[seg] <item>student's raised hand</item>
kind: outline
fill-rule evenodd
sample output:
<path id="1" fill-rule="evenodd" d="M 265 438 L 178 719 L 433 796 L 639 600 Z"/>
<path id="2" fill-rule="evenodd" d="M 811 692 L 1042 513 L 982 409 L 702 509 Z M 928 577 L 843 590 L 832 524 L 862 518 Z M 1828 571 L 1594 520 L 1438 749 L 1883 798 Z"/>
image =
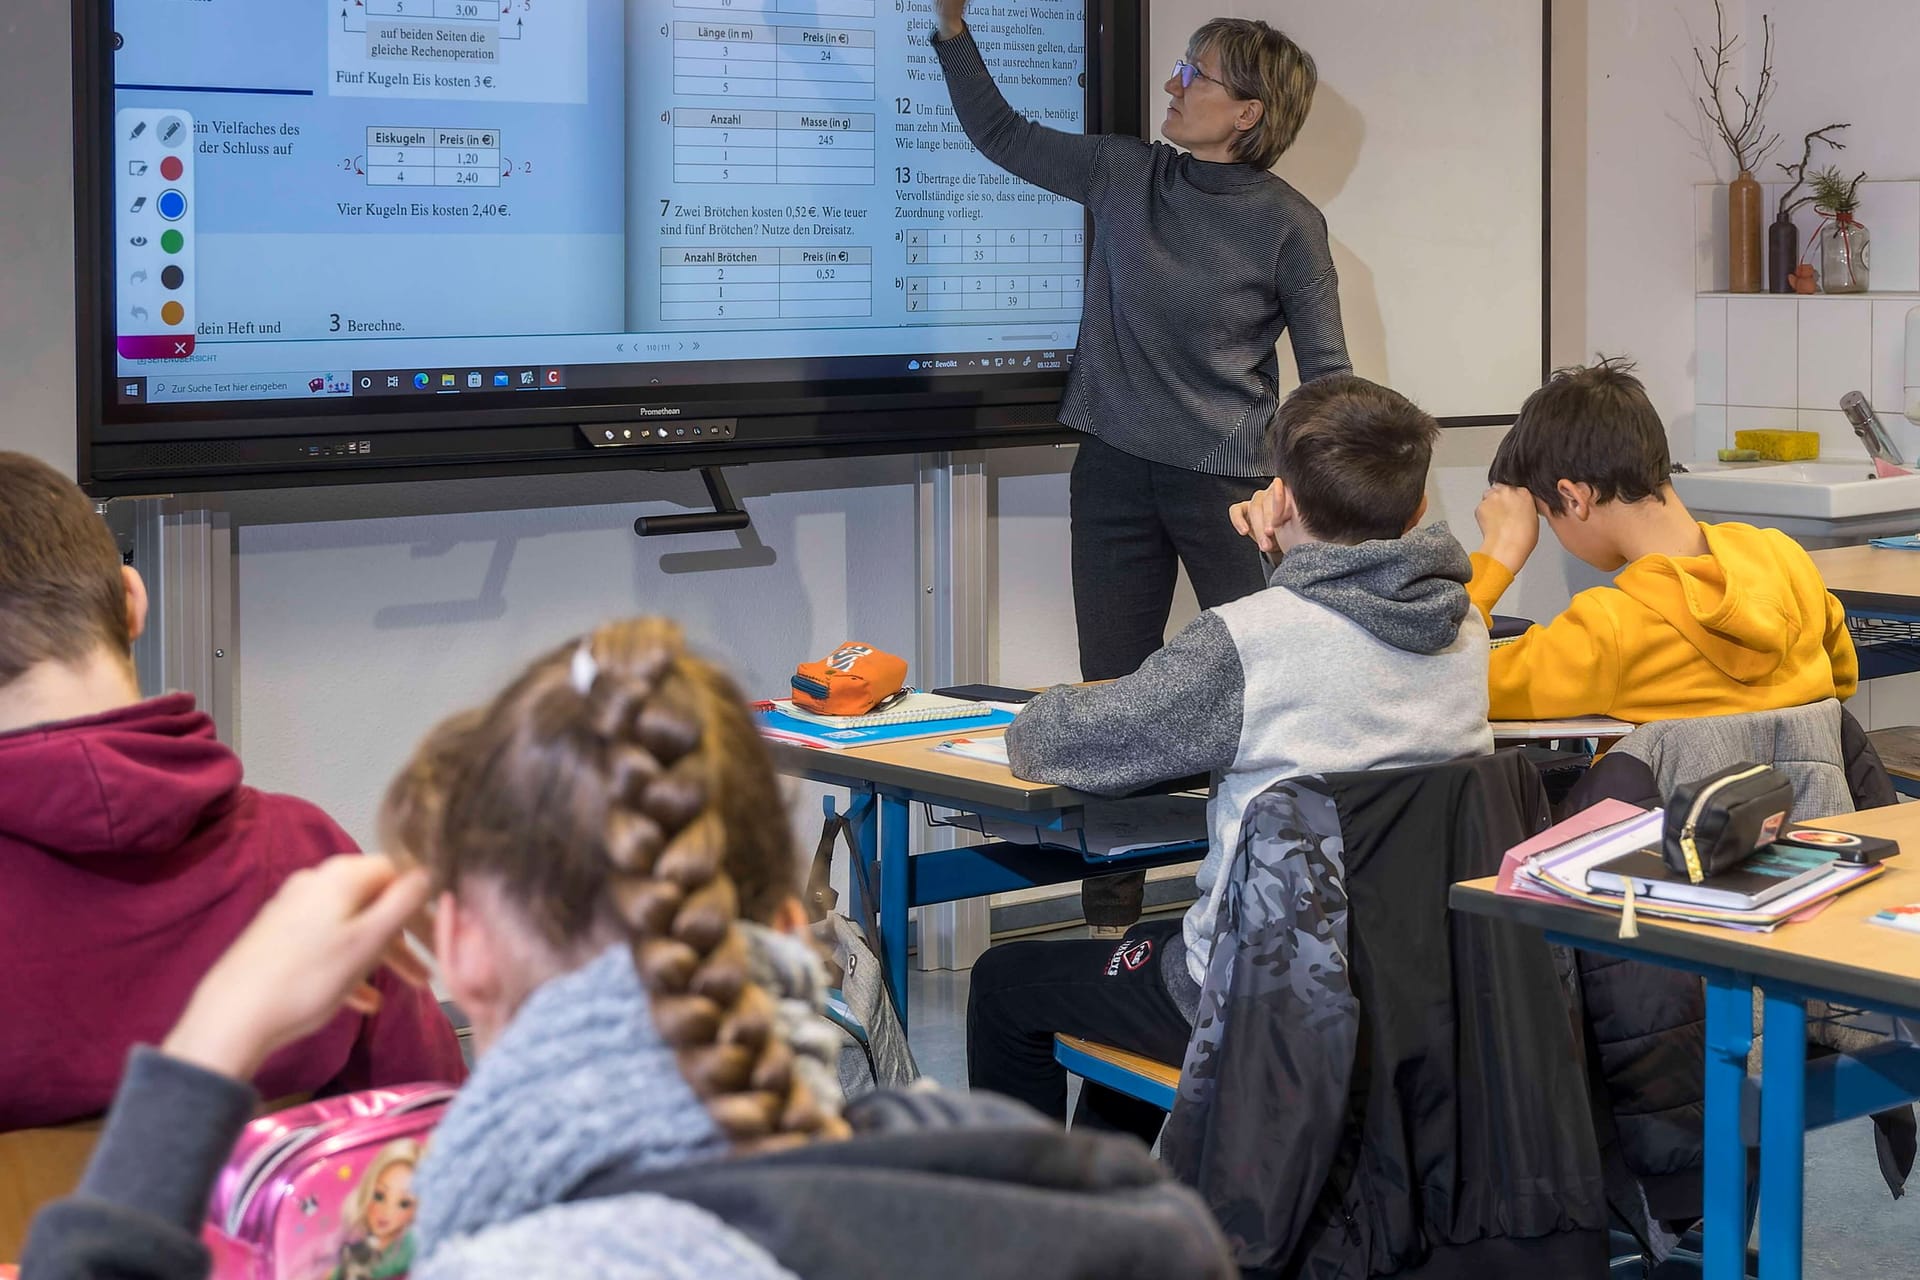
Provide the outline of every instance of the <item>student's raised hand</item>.
<path id="1" fill-rule="evenodd" d="M 960 33 L 965 27 L 964 18 L 967 0 L 936 0 L 935 6 L 938 25 L 938 36 L 943 39 L 950 38 Z"/>
<path id="2" fill-rule="evenodd" d="M 272 1052 L 324 1026 L 343 1006 L 371 1016 L 381 1001 L 368 976 L 383 965 L 417 986 L 427 981 L 425 966 L 406 947 L 402 929 L 426 901 L 430 887 L 423 871 L 403 872 L 379 855 L 344 855 L 293 875 L 201 981 L 162 1049 L 171 1056 L 243 1081 L 249 1079 Z"/>
<path id="3" fill-rule="evenodd" d="M 1252 540 L 1262 552 L 1276 559 L 1282 554 L 1275 531 L 1280 515 L 1278 499 L 1272 486 L 1256 491 L 1248 501 L 1230 505 L 1229 518 L 1236 532 Z"/>
<path id="4" fill-rule="evenodd" d="M 1525 488 L 1507 485 L 1493 485 L 1486 490 L 1475 512 L 1475 519 L 1482 532 L 1481 552 L 1515 573 L 1519 572 L 1538 544 L 1539 536 L 1539 516 L 1532 494 Z"/>

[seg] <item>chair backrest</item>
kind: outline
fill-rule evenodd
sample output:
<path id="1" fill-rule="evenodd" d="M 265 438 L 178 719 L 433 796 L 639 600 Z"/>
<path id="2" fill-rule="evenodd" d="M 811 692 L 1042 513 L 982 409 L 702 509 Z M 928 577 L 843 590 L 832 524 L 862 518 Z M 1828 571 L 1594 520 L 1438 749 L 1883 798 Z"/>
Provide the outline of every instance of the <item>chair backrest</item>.
<path id="1" fill-rule="evenodd" d="M 1736 715 L 1665 721 L 1643 726 L 1614 747 L 1648 762 L 1662 797 L 1668 797 L 1680 785 L 1744 760 L 1771 765 L 1787 776 L 1793 785 L 1796 811 L 1807 817 L 1853 811 L 1840 746 L 1840 703 L 1831 699 L 1801 707 Z"/>
<path id="2" fill-rule="evenodd" d="M 1162 1140 L 1163 1157 L 1215 1209 L 1244 1269 L 1314 1273 L 1309 1257 L 1332 1274 L 1388 1273 L 1423 1260 L 1432 1249 L 1493 1235 L 1544 1236 L 1565 1228 L 1598 1229 L 1605 1215 L 1581 1059 L 1548 947 L 1540 933 L 1447 912 L 1447 893 L 1453 881 L 1496 871 L 1504 851 L 1547 825 L 1547 802 L 1538 774 L 1518 753 L 1504 752 L 1438 766 L 1289 779 L 1258 795 L 1248 808 L 1176 1105 Z"/>
<path id="3" fill-rule="evenodd" d="M 1646 803 L 1664 803 L 1676 787 L 1732 765 L 1748 761 L 1773 765 L 1788 777 L 1794 789 L 1796 818 L 1811 819 L 1849 812 L 1858 807 L 1894 802 L 1891 782 L 1865 734 L 1837 700 L 1829 699 L 1799 707 L 1723 716 L 1678 719 L 1647 723 L 1620 740 L 1574 792 L 1572 808 L 1582 808 L 1606 796 Z M 1642 776 L 1633 767 L 1635 762 L 1647 772 Z"/>
<path id="4" fill-rule="evenodd" d="M 78 1185 L 99 1137 L 103 1121 L 95 1119 L 58 1127 L 23 1130 L 0 1134 L 0 1264 L 18 1261 L 32 1217 L 45 1204 L 71 1193 Z"/>

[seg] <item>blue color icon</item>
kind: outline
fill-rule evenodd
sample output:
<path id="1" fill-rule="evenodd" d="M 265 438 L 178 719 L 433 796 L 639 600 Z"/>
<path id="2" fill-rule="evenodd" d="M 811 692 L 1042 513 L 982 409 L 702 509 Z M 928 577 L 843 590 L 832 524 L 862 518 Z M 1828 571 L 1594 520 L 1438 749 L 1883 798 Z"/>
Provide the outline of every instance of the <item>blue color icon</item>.
<path id="1" fill-rule="evenodd" d="M 414 374 L 413 383 L 416 389 L 425 389 L 429 386 L 430 380 L 428 375 L 423 372 Z"/>
<path id="2" fill-rule="evenodd" d="M 508 374 L 504 372 L 496 372 L 493 376 L 492 383 L 494 387 L 504 388 L 510 386 L 510 378 Z"/>
<path id="3" fill-rule="evenodd" d="M 916 360 L 910 361 L 907 367 L 909 371 L 917 371 L 920 367 L 920 363 Z"/>
<path id="4" fill-rule="evenodd" d="M 161 194 L 156 203 L 156 209 L 165 220 L 176 221 L 184 216 L 187 206 L 186 196 L 176 189 L 169 189 Z"/>

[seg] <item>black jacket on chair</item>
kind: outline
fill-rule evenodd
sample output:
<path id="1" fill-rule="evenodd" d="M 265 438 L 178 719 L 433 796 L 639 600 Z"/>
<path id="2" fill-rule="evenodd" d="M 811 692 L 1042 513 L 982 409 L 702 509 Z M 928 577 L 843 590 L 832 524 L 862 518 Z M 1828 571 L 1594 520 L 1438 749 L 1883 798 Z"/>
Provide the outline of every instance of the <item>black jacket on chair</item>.
<path id="1" fill-rule="evenodd" d="M 1704 994 L 1698 974 L 1587 951 L 1574 952 L 1595 1083 L 1595 1114 L 1603 1142 L 1638 1182 L 1652 1218 L 1687 1221 L 1701 1213 L 1701 1169 L 1704 1116 Z M 1751 753 L 1788 766 L 1810 762 L 1826 768 L 1856 808 L 1882 807 L 1899 801 L 1889 775 L 1862 727 L 1849 711 L 1829 702 L 1824 741 L 1809 740 L 1802 722 L 1797 732 L 1783 731 L 1778 749 Z M 1633 749 L 1630 735 L 1594 765 L 1568 798 L 1568 811 L 1578 811 L 1609 797 L 1654 810 L 1665 803 L 1655 769 Z M 1898 1197 L 1914 1163 L 1915 1127 L 1911 1108 L 1899 1107 L 1875 1115 L 1877 1154 L 1889 1189 Z M 1710 742 L 1719 723 L 1766 719 L 1807 721 L 1823 709 L 1819 705 L 1782 712 L 1711 718 L 1675 727 L 1680 735 L 1699 728 Z M 1736 761 L 1702 756 L 1695 771 L 1700 777 Z M 1681 736 L 1669 739 L 1668 748 L 1698 748 Z M 1621 1204 L 1622 1215 L 1633 1221 L 1630 1204 Z M 1781 749 L 1795 757 L 1791 762 L 1777 760 Z"/>
<path id="2" fill-rule="evenodd" d="M 1606 1207 L 1582 1061 L 1549 949 L 1538 931 L 1447 911 L 1451 883 L 1497 872 L 1504 851 L 1546 826 L 1547 802 L 1535 769 L 1514 752 L 1435 767 L 1301 778 L 1275 784 L 1249 805 L 1175 1108 L 1162 1138 L 1163 1159 L 1214 1209 L 1245 1275 L 1314 1277 L 1602 1275 Z"/>

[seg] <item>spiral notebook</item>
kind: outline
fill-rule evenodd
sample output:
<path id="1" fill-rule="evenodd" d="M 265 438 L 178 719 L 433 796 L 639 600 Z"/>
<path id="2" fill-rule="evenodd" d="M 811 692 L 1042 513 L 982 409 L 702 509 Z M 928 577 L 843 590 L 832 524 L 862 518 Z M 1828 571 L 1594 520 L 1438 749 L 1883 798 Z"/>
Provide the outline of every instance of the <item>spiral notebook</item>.
<path id="1" fill-rule="evenodd" d="M 931 720 L 947 720 L 988 716 L 993 709 L 983 703 L 931 693 L 912 692 L 886 709 L 863 715 L 849 716 L 823 715 L 801 708 L 790 700 L 777 700 L 772 703 L 772 710 L 806 723 L 839 729 L 855 729 L 906 724 Z"/>

